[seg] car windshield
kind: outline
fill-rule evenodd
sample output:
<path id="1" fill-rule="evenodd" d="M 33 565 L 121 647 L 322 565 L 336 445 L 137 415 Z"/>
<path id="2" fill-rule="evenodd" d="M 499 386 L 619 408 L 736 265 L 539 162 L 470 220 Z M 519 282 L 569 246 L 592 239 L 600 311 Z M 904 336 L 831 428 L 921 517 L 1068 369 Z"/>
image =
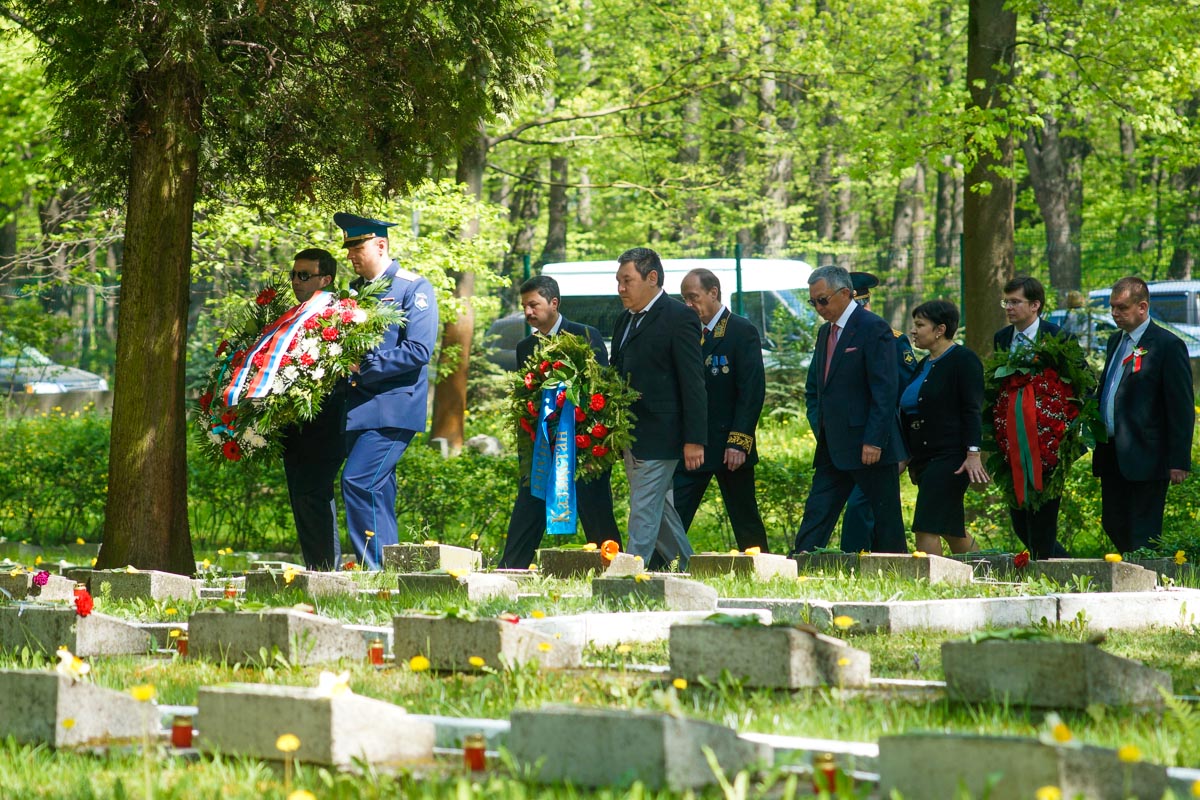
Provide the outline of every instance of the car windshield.
<path id="1" fill-rule="evenodd" d="M 35 348 L 31 347 L 23 347 L 19 348 L 15 345 L 6 345 L 0 352 L 0 369 L 6 369 L 10 370 L 22 367 L 37 366 L 47 366 L 54 363 L 48 357 Z"/>

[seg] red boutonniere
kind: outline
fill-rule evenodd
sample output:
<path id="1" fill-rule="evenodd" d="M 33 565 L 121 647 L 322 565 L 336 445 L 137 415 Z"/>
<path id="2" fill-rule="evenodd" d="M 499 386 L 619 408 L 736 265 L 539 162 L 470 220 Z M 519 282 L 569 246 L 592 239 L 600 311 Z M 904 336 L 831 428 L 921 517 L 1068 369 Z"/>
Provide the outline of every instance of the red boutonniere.
<path id="1" fill-rule="evenodd" d="M 1143 356 L 1147 353 L 1146 349 L 1141 347 L 1135 347 L 1131 353 L 1123 359 L 1122 366 L 1126 365 L 1132 362 L 1133 364 L 1132 372 L 1137 373 L 1141 368 Z"/>

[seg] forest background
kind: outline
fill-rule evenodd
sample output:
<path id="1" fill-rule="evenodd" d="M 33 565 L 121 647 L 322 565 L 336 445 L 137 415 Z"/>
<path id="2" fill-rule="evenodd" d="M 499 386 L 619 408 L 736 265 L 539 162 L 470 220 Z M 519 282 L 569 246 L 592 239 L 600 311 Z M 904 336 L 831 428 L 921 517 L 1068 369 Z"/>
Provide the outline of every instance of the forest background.
<path id="1" fill-rule="evenodd" d="M 629 2 L 625 0 L 538 0 L 528 10 L 525 74 L 540 76 L 498 103 L 452 158 L 426 160 L 411 190 L 396 192 L 387 180 L 355 186 L 357 210 L 403 223 L 392 240 L 400 259 L 430 276 L 441 295 L 445 327 L 431 431 L 457 450 L 472 418 L 491 433 L 496 376 L 483 358 L 486 324 L 513 308 L 525 254 L 534 265 L 568 259 L 610 260 L 629 246 L 650 245 L 666 256 L 782 256 L 876 272 L 883 281 L 874 307 L 899 328 L 918 301 L 945 296 L 966 308 L 968 342 L 981 351 L 1000 322 L 996 281 L 1015 272 L 1033 273 L 1048 283 L 1053 307 L 1069 290 L 1103 288 L 1123 274 L 1190 279 L 1200 247 L 1200 151 L 1195 144 L 1200 95 L 1200 4 L 1193 2 L 1008 2 L 925 0 L 906 2 Z M 0 216 L 0 327 L 8 342 L 38 346 L 58 361 L 102 373 L 121 392 L 115 368 L 127 210 L 74 163 L 81 131 L 61 128 L 61 91 L 38 56 L 36 27 L 8 7 L 0 49 Z M 194 214 L 187 316 L 188 375 L 203 371 L 223 309 L 285 270 L 299 248 L 341 244 L 328 207 L 301 181 L 290 198 L 264 199 L 261 175 L 245 174 L 242 181 L 201 182 Z M 205 467 L 189 459 L 192 525 L 234 495 L 255 506 L 254 493 L 274 507 L 267 520 L 226 522 L 196 532 L 200 540 L 288 538 L 279 476 L 219 475 L 204 478 L 220 489 L 208 494 L 201 487 Z M 32 422 L 17 420 L 7 430 L 4 534 L 40 536 L 35 518 L 75 504 L 38 496 L 20 476 Z M 51 538 L 95 537 L 103 526 L 92 507 L 43 527 Z M 777 374 L 766 425 L 795 416 L 795 374 Z M 84 465 L 104 494 L 104 446 L 99 443 Z M 436 525 L 478 533 L 465 519 Z M 436 515 L 414 513 L 417 527 L 433 525 Z M 324 119 L 336 147 L 338 123 Z"/>

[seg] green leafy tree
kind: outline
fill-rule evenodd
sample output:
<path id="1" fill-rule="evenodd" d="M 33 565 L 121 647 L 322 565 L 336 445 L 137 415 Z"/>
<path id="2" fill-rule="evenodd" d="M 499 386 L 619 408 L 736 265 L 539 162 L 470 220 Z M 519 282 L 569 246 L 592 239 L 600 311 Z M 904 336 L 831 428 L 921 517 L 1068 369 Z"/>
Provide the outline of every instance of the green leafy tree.
<path id="1" fill-rule="evenodd" d="M 402 191 L 448 157 L 493 113 L 505 111 L 519 92 L 536 85 L 541 24 L 523 0 L 444 0 L 440 2 L 374 2 L 182 0 L 166 4 L 141 0 L 113 3 L 96 0 L 14 0 L 6 10 L 36 36 L 54 96 L 55 122 L 69 169 L 108 201 L 124 204 L 126 220 L 105 532 L 98 567 L 125 565 L 190 572 L 194 569 L 186 502 L 184 371 L 194 212 L 197 199 L 237 181 L 250 198 L 284 204 L 346 204 L 359 209 L 370 198 Z"/>

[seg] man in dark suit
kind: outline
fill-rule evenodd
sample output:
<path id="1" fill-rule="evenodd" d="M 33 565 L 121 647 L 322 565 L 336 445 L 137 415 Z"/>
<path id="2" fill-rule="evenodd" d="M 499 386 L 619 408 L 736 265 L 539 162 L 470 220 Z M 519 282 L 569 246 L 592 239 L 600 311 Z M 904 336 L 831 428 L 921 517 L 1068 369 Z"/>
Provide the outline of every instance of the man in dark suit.
<path id="1" fill-rule="evenodd" d="M 1045 289 L 1038 279 L 1027 276 L 1017 276 L 1005 283 L 1002 303 L 1009 325 L 996 332 L 993 343 L 995 351 L 1030 346 L 1040 336 L 1064 336 L 1058 325 L 1039 318 L 1046 301 Z M 1032 558 L 1037 559 L 1070 557 L 1057 538 L 1057 524 L 1061 501 L 1060 497 L 1047 501 L 1037 510 L 1010 507 L 1009 512 L 1014 532 L 1018 538 L 1028 549 Z"/>
<path id="2" fill-rule="evenodd" d="M 900 502 L 898 465 L 904 456 L 903 446 L 894 435 L 898 384 L 894 335 L 885 321 L 853 302 L 853 289 L 849 273 L 840 267 L 828 266 L 816 269 L 809 277 L 809 302 L 828 323 L 820 327 L 806 383 L 807 416 L 817 439 L 813 483 L 792 551 L 805 552 L 827 545 L 841 510 L 855 485 L 861 488 L 871 506 L 875 521 L 871 551 L 875 552 L 907 552 Z"/>
<path id="3" fill-rule="evenodd" d="M 1125 277 L 1115 283 L 1110 296 L 1111 315 L 1120 331 L 1108 340 L 1105 368 L 1100 381 L 1100 403 L 1109 442 L 1097 444 L 1093 459 L 1093 474 L 1102 480 L 1102 526 L 1119 553 L 1156 546 L 1161 535 L 1167 486 L 1184 482 L 1191 467 L 1190 457 L 1195 421 L 1195 410 L 1190 364 L 1186 346 L 1178 337 L 1151 321 L 1149 314 L 1149 291 L 1141 278 Z"/>
<path id="4" fill-rule="evenodd" d="M 844 552 L 855 553 L 869 549 L 873 534 L 874 522 L 870 504 L 861 490 L 855 487 L 847 503 L 843 519 L 841 538 L 841 548 Z M 897 401 L 916 373 L 917 359 L 907 335 L 893 329 L 897 358 L 898 380 L 898 394 Z M 867 310 L 871 310 L 870 290 L 879 284 L 878 278 L 871 273 L 861 272 L 850 272 L 855 302 Z M 891 434 L 903 442 L 898 426 Z"/>
<path id="5" fill-rule="evenodd" d="M 340 383 L 321 403 L 321 409 L 313 420 L 289 427 L 283 435 L 283 465 L 299 543 L 306 567 L 311 570 L 326 571 L 338 569 L 340 557 L 340 545 L 335 498 L 335 480 L 345 458 L 344 424 L 346 387 Z M 290 275 L 291 285 L 298 303 L 308 302 L 317 292 L 335 289 L 337 263 L 333 255 L 324 249 L 310 248 L 296 254 Z"/>
<path id="6" fill-rule="evenodd" d="M 704 361 L 708 424 L 707 445 L 703 464 L 696 470 L 677 469 L 674 478 L 674 504 L 685 530 L 689 528 L 711 479 L 715 474 L 739 550 L 757 546 L 763 552 L 769 552 L 767 537 L 755 494 L 754 466 L 758 459 L 754 435 L 765 397 L 765 373 L 758 331 L 750 321 L 734 314 L 722 303 L 720 281 L 712 271 L 701 268 L 690 271 L 680 284 L 684 303 L 697 314 L 702 325 L 701 351 Z"/>
<path id="7" fill-rule="evenodd" d="M 536 332 L 522 339 L 516 346 L 518 372 L 522 370 L 533 355 L 542 337 L 552 337 L 564 332 L 579 336 L 589 343 L 600 366 L 608 366 L 608 354 L 600 333 L 596 328 L 568 320 L 559 313 L 560 293 L 557 281 L 542 274 L 525 281 L 519 289 L 526 321 Z M 545 501 L 532 495 L 528 481 L 520 482 L 509 524 L 504 550 L 499 563 L 500 568 L 525 569 L 532 563 L 545 531 Z M 587 540 L 598 545 L 608 539 L 621 543 L 621 536 L 614 517 L 611 489 L 611 468 L 590 481 L 576 481 L 579 515 Z"/>
<path id="8" fill-rule="evenodd" d="M 623 453 L 630 490 L 630 515 L 628 529 L 628 552 L 642 557 L 650 567 L 666 566 L 676 562 L 680 570 L 685 569 L 693 551 L 672 500 L 673 475 L 681 457 L 686 469 L 693 470 L 702 466 L 707 435 L 707 413 L 700 340 L 702 331 L 697 316 L 679 301 L 667 296 L 662 288 L 664 270 L 657 252 L 647 248 L 633 248 L 620 255 L 617 275 L 618 294 L 627 311 L 618 318 L 612 340 L 614 366 L 628 378 L 640 397 L 630 409 L 636 417 L 633 445 Z"/>
<path id="9" fill-rule="evenodd" d="M 348 258 L 359 277 L 350 286 L 355 289 L 383 280 L 387 288 L 379 297 L 382 304 L 393 304 L 404 313 L 404 322 L 387 328 L 380 346 L 367 353 L 353 371 L 347 398 L 346 431 L 347 457 L 341 481 L 351 544 L 364 569 L 382 569 L 382 547 L 398 543 L 396 512 L 396 465 L 414 435 L 426 428 L 429 363 L 440 332 L 435 294 L 429 280 L 403 268 L 389 256 L 387 229 L 395 224 L 338 212 L 333 220 L 343 231 Z"/>

